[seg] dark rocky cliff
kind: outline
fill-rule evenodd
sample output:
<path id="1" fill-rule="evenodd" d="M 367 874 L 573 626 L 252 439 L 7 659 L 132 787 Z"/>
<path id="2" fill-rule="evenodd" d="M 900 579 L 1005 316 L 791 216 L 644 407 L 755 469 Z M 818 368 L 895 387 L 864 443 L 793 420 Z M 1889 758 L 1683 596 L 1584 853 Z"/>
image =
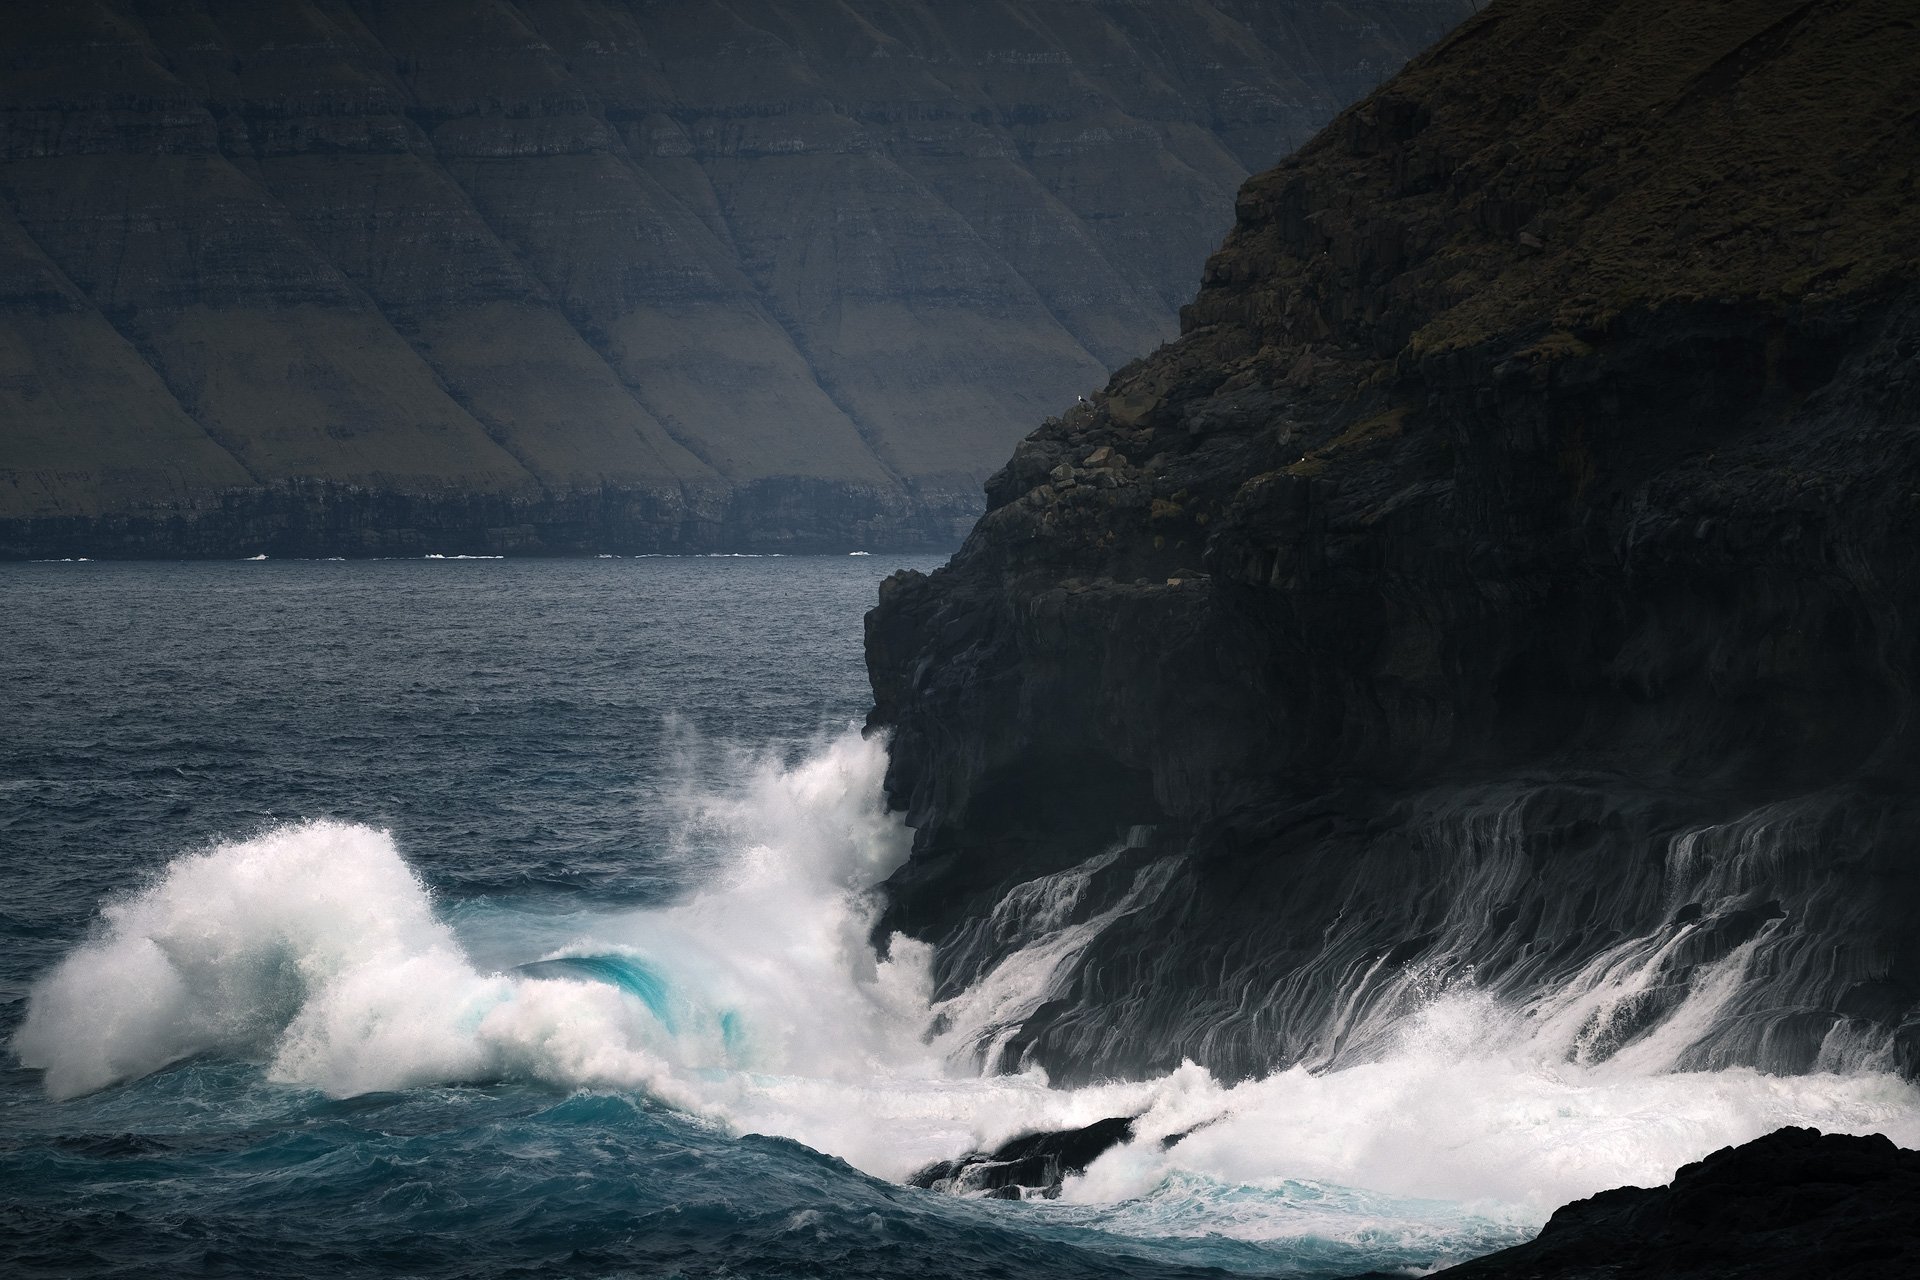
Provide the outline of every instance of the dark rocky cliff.
<path id="1" fill-rule="evenodd" d="M 274 0 L 37 0 L 8 6 L 0 52 L 0 554 L 318 554 L 952 545 L 980 510 L 979 484 L 1030 422 L 1167 336 L 1248 170 L 1269 164 L 1467 12 L 1466 0 L 1358 0 L 1337 7 L 1296 3 L 534 0 Z"/>
<path id="2" fill-rule="evenodd" d="M 1237 220 L 1171 346 L 1120 371 L 1094 403 L 1045 422 L 989 483 L 990 509 L 946 569 L 890 579 L 867 626 L 875 725 L 893 732 L 889 794 L 918 830 L 882 927 L 934 940 L 943 992 L 959 991 L 1022 941 L 1008 889 L 1110 851 L 1051 911 L 1088 927 L 1044 999 L 998 1037 L 995 1066 L 1037 1060 L 1066 1080 L 1167 1069 L 1189 1057 L 1231 1075 L 1367 1056 L 1396 1006 L 1461 977 L 1522 1004 L 1576 981 L 1600 957 L 1640 975 L 1578 1028 L 1567 1052 L 1594 1062 L 1637 1042 L 1718 973 L 1737 985 L 1675 1065 L 1920 1065 L 1920 853 L 1914 684 L 1920 579 L 1920 7 L 1908 0 L 1777 0 L 1674 6 L 1646 0 L 1501 0 L 1241 192 Z"/>

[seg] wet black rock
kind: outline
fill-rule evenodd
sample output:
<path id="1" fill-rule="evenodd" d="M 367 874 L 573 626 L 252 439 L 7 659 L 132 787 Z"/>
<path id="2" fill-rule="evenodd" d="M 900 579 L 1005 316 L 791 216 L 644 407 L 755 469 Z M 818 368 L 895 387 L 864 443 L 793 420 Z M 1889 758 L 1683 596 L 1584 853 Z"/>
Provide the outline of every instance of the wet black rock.
<path id="1" fill-rule="evenodd" d="M 1060 1083 L 1168 1071 L 1187 1058 L 1229 1077 L 1368 1059 L 1390 1048 L 1400 1015 L 1456 980 L 1520 1005 L 1575 996 L 1598 958 L 1636 981 L 1560 1009 L 1552 1050 L 1591 1064 L 1640 1044 L 1698 994 L 1685 1034 L 1660 1041 L 1661 1066 L 1920 1067 L 1920 698 L 1920 199 L 1920 135 L 1906 125 L 1920 61 L 1911 5 L 1880 0 L 1672 7 L 1652 0 L 1504 0 L 1486 10 L 1240 195 L 1238 220 L 1173 342 L 1028 437 L 988 485 L 989 509 L 947 568 L 890 580 L 867 624 L 874 726 L 892 732 L 888 795 L 917 831 L 879 927 L 933 942 L 938 996 L 957 994 L 1041 934 L 1061 940 L 1051 983 L 978 1041 L 1000 1070 L 1037 1062 Z"/>
<path id="2" fill-rule="evenodd" d="M 1743 1145 L 1723 1149 L 1679 1170 L 1669 1186 L 1651 1189 L 1621 1187 L 1559 1208 L 1536 1240 L 1439 1273 L 1450 1280 L 1836 1280 L 1889 1280 L 1920 1275 L 1920 1152 L 1898 1148 L 1883 1136 L 1824 1135 L 1813 1129 L 1785 1128 Z"/>
<path id="3" fill-rule="evenodd" d="M 1078 1129 L 1030 1134 L 1014 1138 L 989 1153 L 977 1152 L 927 1166 L 910 1177 L 909 1185 L 956 1194 L 982 1194 L 988 1199 L 1057 1198 L 1065 1177 L 1079 1173 L 1108 1150 L 1132 1138 L 1133 1119 L 1115 1116 Z"/>

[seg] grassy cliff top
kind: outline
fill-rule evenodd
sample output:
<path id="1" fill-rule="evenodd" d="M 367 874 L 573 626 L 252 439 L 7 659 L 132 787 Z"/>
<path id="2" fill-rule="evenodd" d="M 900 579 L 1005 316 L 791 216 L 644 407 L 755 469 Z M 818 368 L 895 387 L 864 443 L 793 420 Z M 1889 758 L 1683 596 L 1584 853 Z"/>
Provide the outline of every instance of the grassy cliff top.
<path id="1" fill-rule="evenodd" d="M 1325 342 L 1422 355 L 1532 334 L 1536 358 L 1577 355 L 1627 313 L 1673 305 L 1755 300 L 1785 307 L 1866 295 L 1917 273 L 1920 237 L 1914 175 L 1920 156 L 1920 1 L 1902 0 L 1501 0 L 1342 117 L 1288 162 L 1249 181 L 1241 194 L 1239 226 L 1209 265 L 1206 288 L 1184 316 L 1188 328 L 1240 322 L 1279 346 Z"/>

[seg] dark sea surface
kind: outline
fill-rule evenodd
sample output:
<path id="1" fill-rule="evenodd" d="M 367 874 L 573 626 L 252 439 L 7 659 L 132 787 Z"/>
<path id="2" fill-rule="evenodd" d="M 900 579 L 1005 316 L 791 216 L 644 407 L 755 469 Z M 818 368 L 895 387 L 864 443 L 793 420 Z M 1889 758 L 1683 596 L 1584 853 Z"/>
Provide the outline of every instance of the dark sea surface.
<path id="1" fill-rule="evenodd" d="M 675 796 L 751 751 L 790 764 L 865 714 L 860 621 L 886 571 L 937 563 L 924 558 L 774 558 L 0 565 L 0 838 L 6 889 L 0 904 L 0 993 L 6 1036 L 19 1029 L 30 985 L 98 925 L 102 903 L 138 892 L 179 856 L 317 818 L 385 829 L 448 919 L 520 918 L 520 929 L 472 930 L 498 938 L 582 909 L 612 912 L 683 895 L 726 850 L 701 849 Z M 0 1084 L 0 1272 L 7 1274 L 813 1275 L 1158 1274 L 1167 1268 L 1024 1229 L 1019 1206 L 963 1201 L 888 1184 L 786 1138 L 739 1135 L 632 1090 L 595 1090 L 537 1081 L 444 1082 L 343 1096 L 263 1078 L 264 1043 L 251 1053 L 207 1053 L 70 1101 L 49 1102 L 39 1073 L 8 1058 Z"/>
<path id="2" fill-rule="evenodd" d="M 1879 1078 L 1771 1081 L 1746 1073 L 1610 1076 L 1482 1052 L 1497 1014 L 1466 999 L 1437 1002 L 1387 1061 L 1320 1078 L 1296 1070 L 1231 1088 L 1193 1067 L 1159 1082 L 1052 1091 L 1040 1077 L 971 1079 L 930 1027 L 924 956 L 905 944 L 880 964 L 867 946 L 871 886 L 904 856 L 907 832 L 879 803 L 883 747 L 852 730 L 867 709 L 860 621 L 885 573 L 932 559 L 874 557 L 0 565 L 0 1079 L 0 1275 L 788 1276 L 1338 1275 L 1468 1256 L 1526 1237 L 1568 1193 L 1662 1175 L 1681 1159 L 1790 1120 L 1894 1131 L 1920 1113 L 1910 1086 Z M 1176 1148 L 1144 1136 L 1061 1202 L 1005 1203 L 903 1187 L 913 1167 L 1022 1132 L 1150 1111 L 1165 1132 L 1199 1127 Z M 1047 991 L 1055 966 L 1083 934 L 1050 925 L 981 989 L 943 1005 L 943 1020 L 985 1037 Z M 1051 877 L 1032 898 L 1071 905 L 1072 879 Z"/>

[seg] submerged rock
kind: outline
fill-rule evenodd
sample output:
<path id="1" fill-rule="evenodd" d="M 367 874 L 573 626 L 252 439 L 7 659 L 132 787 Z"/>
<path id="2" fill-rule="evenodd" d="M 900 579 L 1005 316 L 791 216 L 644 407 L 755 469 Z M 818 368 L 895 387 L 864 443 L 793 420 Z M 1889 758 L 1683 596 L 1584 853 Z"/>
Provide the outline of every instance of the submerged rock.
<path id="1" fill-rule="evenodd" d="M 1115 1116 L 1078 1129 L 1030 1134 L 1014 1138 L 989 1153 L 977 1152 L 927 1166 L 910 1177 L 909 1185 L 955 1194 L 982 1194 L 988 1199 L 1057 1198 L 1066 1177 L 1083 1172 L 1100 1155 L 1133 1137 L 1133 1119 Z"/>

